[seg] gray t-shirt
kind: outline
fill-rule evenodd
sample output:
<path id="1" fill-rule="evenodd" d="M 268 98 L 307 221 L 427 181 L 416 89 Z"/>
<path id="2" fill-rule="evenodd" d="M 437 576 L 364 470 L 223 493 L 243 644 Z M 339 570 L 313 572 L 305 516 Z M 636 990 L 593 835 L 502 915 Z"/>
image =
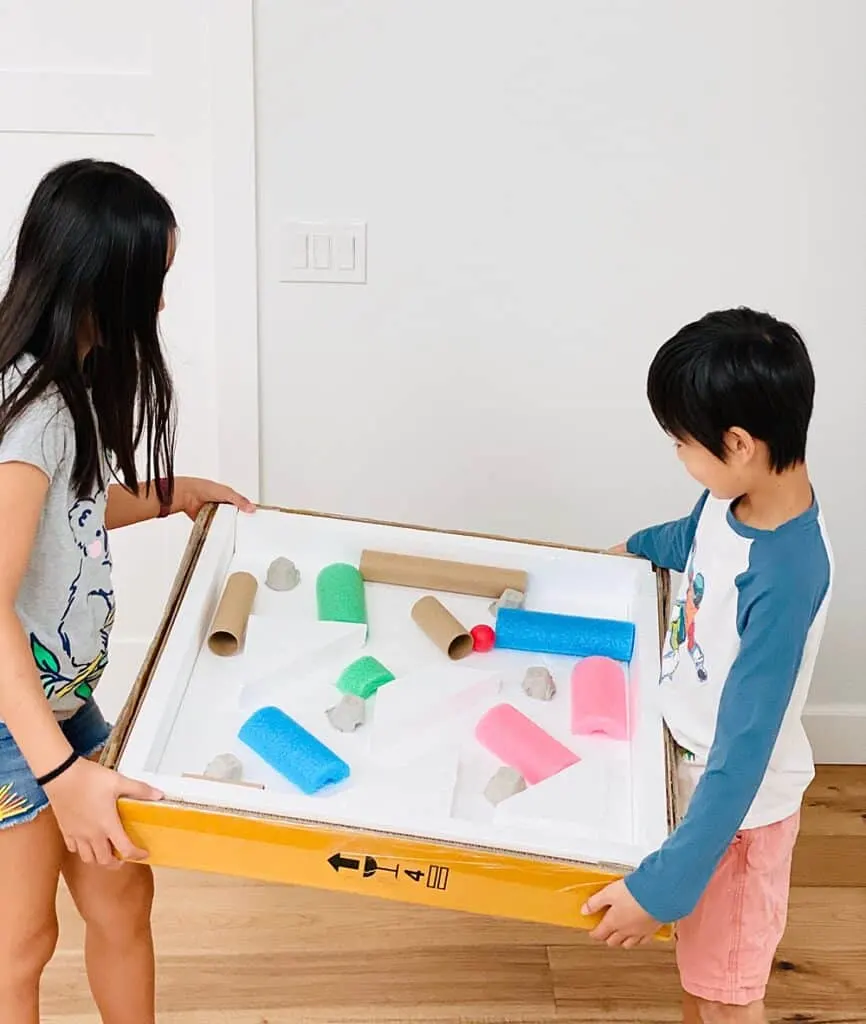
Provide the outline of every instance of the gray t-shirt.
<path id="1" fill-rule="evenodd" d="M 75 442 L 73 418 L 61 395 L 56 390 L 43 396 L 13 422 L 0 441 L 0 463 L 21 462 L 36 466 L 46 474 L 50 482 L 30 560 L 17 597 L 16 609 L 38 668 L 44 691 L 59 719 L 69 717 L 91 695 L 107 664 L 109 635 L 115 618 L 115 602 L 111 576 L 111 558 L 105 522 L 106 489 L 79 499 L 70 481 L 74 462 Z M 26 363 L 24 358 L 2 376 L 2 401 L 16 385 Z"/>

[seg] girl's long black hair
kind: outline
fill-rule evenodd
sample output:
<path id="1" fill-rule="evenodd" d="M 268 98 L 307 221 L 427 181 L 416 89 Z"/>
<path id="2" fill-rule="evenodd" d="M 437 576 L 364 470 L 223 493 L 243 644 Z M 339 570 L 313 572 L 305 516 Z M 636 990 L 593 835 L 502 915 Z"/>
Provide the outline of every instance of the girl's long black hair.
<path id="1" fill-rule="evenodd" d="M 105 486 L 102 455 L 108 454 L 121 481 L 134 492 L 139 484 L 135 455 L 143 440 L 147 481 L 153 481 L 160 501 L 171 502 L 174 486 L 175 417 L 173 387 L 160 344 L 157 324 L 167 266 L 177 226 L 169 203 L 148 181 L 130 169 L 110 162 L 78 160 L 55 167 L 39 183 L 24 217 L 19 234 L 10 284 L 0 303 L 0 375 L 27 353 L 35 359 L 0 405 L 0 439 L 20 414 L 53 388 L 61 393 L 74 422 L 76 444 L 72 481 L 80 499 Z M 92 346 L 83 354 L 81 336 L 91 338 Z"/>

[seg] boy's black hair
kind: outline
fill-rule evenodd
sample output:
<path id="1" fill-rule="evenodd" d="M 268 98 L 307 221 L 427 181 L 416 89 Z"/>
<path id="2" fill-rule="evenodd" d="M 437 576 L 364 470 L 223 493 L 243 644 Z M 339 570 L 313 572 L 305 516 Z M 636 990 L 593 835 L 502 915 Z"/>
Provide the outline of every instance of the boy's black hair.
<path id="1" fill-rule="evenodd" d="M 804 461 L 808 428 L 812 413 L 815 384 L 813 368 L 804 342 L 795 328 L 767 314 L 746 308 L 712 312 L 682 328 L 659 349 L 649 369 L 646 392 L 654 415 L 664 431 L 681 441 L 694 440 L 719 458 L 725 460 L 724 434 L 737 426 L 768 446 L 770 468 L 778 473 Z"/>
<path id="2" fill-rule="evenodd" d="M 57 390 L 65 401 L 74 422 L 75 446 L 72 480 L 79 497 L 91 495 L 95 487 L 103 487 L 102 456 L 107 451 L 125 485 L 134 491 L 138 485 L 136 451 L 143 442 L 146 481 L 153 481 L 160 501 L 169 502 L 173 491 L 175 431 L 173 386 L 158 337 L 158 314 L 176 220 L 167 200 L 147 181 L 131 169 L 110 162 L 82 159 L 63 164 L 46 173 L 33 195 L 21 225 L 10 283 L 0 302 L 0 374 L 28 353 L 34 360 L 15 389 L 4 394 L 0 414 L 0 439 L 14 420 L 44 394 Z M 82 327 L 88 326 L 95 344 L 82 364 L 79 337 Z"/>

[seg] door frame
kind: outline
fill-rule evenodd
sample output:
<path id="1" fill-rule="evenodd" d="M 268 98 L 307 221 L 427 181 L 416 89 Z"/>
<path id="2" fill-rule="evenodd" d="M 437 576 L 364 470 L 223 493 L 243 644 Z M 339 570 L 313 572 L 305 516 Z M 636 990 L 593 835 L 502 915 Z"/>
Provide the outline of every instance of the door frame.
<path id="1" fill-rule="evenodd" d="M 254 501 L 260 498 L 260 461 L 257 248 L 254 29 L 254 0 L 209 0 L 209 20 L 212 115 L 212 175 L 214 202 L 214 319 L 216 371 L 217 446 L 220 477 Z"/>

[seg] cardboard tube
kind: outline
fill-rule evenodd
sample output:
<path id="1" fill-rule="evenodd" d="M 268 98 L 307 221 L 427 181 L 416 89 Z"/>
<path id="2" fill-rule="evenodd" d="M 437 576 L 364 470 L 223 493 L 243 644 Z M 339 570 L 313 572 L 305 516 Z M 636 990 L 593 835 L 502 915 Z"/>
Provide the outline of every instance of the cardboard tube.
<path id="1" fill-rule="evenodd" d="M 525 571 L 499 568 L 370 550 L 363 550 L 360 561 L 360 573 L 365 581 L 483 597 L 499 598 L 506 589 L 513 589 L 525 593 L 528 583 L 528 577 Z"/>
<path id="2" fill-rule="evenodd" d="M 422 631 L 452 660 L 458 660 L 472 653 L 473 647 L 472 637 L 456 618 L 435 597 L 425 596 L 414 604 L 411 614 L 413 619 Z"/>
<path id="3" fill-rule="evenodd" d="M 245 572 L 239 572 L 231 575 L 228 579 L 213 621 L 207 644 L 213 653 L 220 656 L 234 656 L 242 646 L 258 583 L 255 577 Z"/>

